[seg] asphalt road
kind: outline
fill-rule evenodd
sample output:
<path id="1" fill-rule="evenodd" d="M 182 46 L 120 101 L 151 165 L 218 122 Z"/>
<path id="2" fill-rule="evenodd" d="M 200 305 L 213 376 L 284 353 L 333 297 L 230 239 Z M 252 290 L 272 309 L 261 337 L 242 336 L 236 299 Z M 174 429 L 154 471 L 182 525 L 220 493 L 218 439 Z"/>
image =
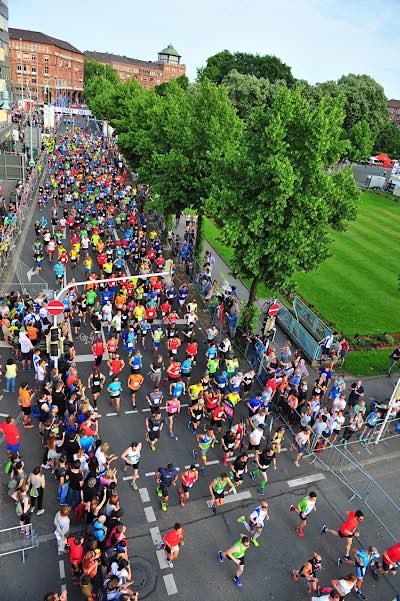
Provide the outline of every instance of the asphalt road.
<path id="1" fill-rule="evenodd" d="M 352 570 L 337 568 L 335 563 L 342 546 L 340 540 L 319 535 L 320 525 L 326 523 L 335 528 L 339 525 L 347 510 L 359 508 L 356 501 L 349 503 L 349 493 L 335 478 L 304 461 L 299 469 L 294 466 L 292 454 L 287 452 L 280 454 L 277 471 L 270 471 L 270 481 L 266 488 L 271 518 L 262 534 L 260 548 L 252 547 L 247 554 L 243 589 L 239 591 L 233 582 L 233 565 L 228 560 L 221 566 L 217 560 L 218 549 L 227 549 L 245 531 L 237 522 L 237 517 L 251 512 L 260 501 L 255 483 L 247 476 L 237 496 L 228 496 L 226 506 L 214 517 L 207 506 L 209 482 L 223 470 L 221 450 L 217 447 L 210 451 L 206 475 L 194 486 L 189 505 L 183 509 L 179 506 L 177 490 L 171 492 L 169 512 L 163 514 L 155 489 L 154 471 L 170 462 L 181 468 L 191 463 L 194 438 L 187 428 L 187 414 L 185 406 L 176 420 L 176 439 L 169 438 L 165 426 L 155 454 L 144 444 L 140 469 L 139 491 L 134 491 L 120 468 L 118 490 L 125 513 L 123 522 L 128 526 L 129 548 L 134 577 L 137 558 L 148 560 L 155 581 L 154 589 L 147 598 L 153 601 L 165 600 L 170 593 L 172 599 L 184 601 L 216 601 L 241 599 L 286 601 L 307 599 L 304 583 L 295 583 L 290 576 L 292 567 L 298 568 L 317 550 L 323 557 L 322 585 Z M 33 516 L 33 525 L 39 534 L 40 547 L 30 552 L 24 567 L 19 556 L 12 556 L 2 559 L 0 571 L 3 575 L 0 598 L 22 601 L 29 599 L 41 599 L 46 592 L 67 586 L 68 598 L 73 601 L 82 599 L 78 591 L 70 582 L 67 555 L 60 563 L 53 535 L 53 518 L 58 509 L 53 477 L 46 471 L 45 512 L 41 517 Z M 101 440 L 110 442 L 112 453 L 121 454 L 133 439 L 144 440 L 144 418 L 149 414 L 144 395 L 151 390 L 147 381 L 137 397 L 138 411 L 133 414 L 126 384 L 129 370 L 125 368 L 122 380 L 124 385 L 120 416 L 108 404 L 107 392 L 102 394 L 99 403 Z M 159 534 L 171 528 L 177 520 L 186 528 L 186 543 L 172 571 L 162 561 L 163 552 L 157 554 L 154 542 Z M 296 535 L 297 518 L 289 512 L 290 504 L 299 500 L 313 489 L 319 496 L 317 512 L 311 516 L 304 540 Z M 22 432 L 22 450 L 28 470 L 41 463 L 42 449 L 37 429 Z M 378 586 L 368 574 L 364 589 L 371 599 L 391 601 L 399 578 L 381 578 Z M 373 544 L 379 532 L 379 550 L 391 543 L 386 533 L 380 531 L 375 518 L 367 513 L 367 522 L 361 538 L 362 546 Z M 13 506 L 8 500 L 5 490 L 5 476 L 1 474 L 2 493 L 0 528 L 18 524 Z M 2 413 L 17 415 L 17 395 L 4 393 L 0 401 Z M 78 357 L 90 353 L 89 330 L 87 326 L 75 340 Z M 204 335 L 199 330 L 199 338 L 202 342 L 198 363 L 193 373 L 192 382 L 197 381 L 205 370 Z M 21 259 L 27 266 L 32 265 L 33 224 L 24 244 Z M 54 289 L 55 279 L 52 267 L 45 263 L 41 275 Z M 78 362 L 79 375 L 84 382 L 90 373 L 91 361 Z M 84 279 L 82 266 L 72 273 L 68 265 L 67 278 Z M 152 353 L 145 349 L 143 374 L 147 374 Z M 6 359 L 9 351 L 2 349 L 2 364 Z M 81 525 L 73 521 L 72 527 L 78 531 Z M 33 221 L 42 215 L 36 208 Z M 109 381 L 105 364 L 101 369 Z M 237 415 L 245 414 L 244 408 L 240 407 Z M 304 477 L 309 477 L 312 483 L 305 483 Z M 120 460 L 116 467 L 123 467 Z M 187 396 L 182 402 L 188 404 Z"/>

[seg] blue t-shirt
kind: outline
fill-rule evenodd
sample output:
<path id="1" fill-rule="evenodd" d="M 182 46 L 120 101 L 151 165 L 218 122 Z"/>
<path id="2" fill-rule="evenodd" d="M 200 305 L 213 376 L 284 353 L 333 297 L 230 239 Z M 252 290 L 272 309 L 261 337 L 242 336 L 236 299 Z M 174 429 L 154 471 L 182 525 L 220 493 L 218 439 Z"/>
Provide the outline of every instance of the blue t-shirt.
<path id="1" fill-rule="evenodd" d="M 254 412 L 255 411 L 261 407 L 261 400 L 256 397 L 253 397 L 248 400 L 248 404 Z"/>
<path id="2" fill-rule="evenodd" d="M 181 364 L 181 373 L 185 375 L 189 374 L 192 366 L 192 360 L 190 359 L 185 359 Z"/>
<path id="3" fill-rule="evenodd" d="M 182 394 L 184 390 L 184 383 L 182 382 L 176 382 L 173 387 L 172 390 L 172 395 L 177 397 L 179 398 Z"/>
<path id="4" fill-rule="evenodd" d="M 167 486 L 170 486 L 177 475 L 177 471 L 175 468 L 171 471 L 168 471 L 167 468 L 161 467 L 158 470 L 158 472 L 160 477 L 160 481 Z"/>

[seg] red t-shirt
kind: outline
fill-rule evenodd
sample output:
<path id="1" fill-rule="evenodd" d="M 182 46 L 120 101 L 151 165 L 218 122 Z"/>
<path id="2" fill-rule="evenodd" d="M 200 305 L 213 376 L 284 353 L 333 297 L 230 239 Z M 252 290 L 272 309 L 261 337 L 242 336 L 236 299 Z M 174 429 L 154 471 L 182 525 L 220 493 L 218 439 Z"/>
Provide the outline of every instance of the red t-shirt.
<path id="1" fill-rule="evenodd" d="M 166 302 L 161 304 L 161 310 L 163 315 L 164 315 L 168 314 L 171 309 L 171 307 L 170 303 Z"/>
<path id="2" fill-rule="evenodd" d="M 217 405 L 213 411 L 213 419 L 218 421 L 222 419 L 224 413 L 224 409 L 222 407 L 218 406 Z"/>
<path id="3" fill-rule="evenodd" d="M 0 427 L 4 435 L 7 444 L 13 446 L 19 444 L 20 440 L 19 430 L 15 424 L 11 423 L 1 422 Z"/>
<path id="4" fill-rule="evenodd" d="M 181 344 L 180 338 L 174 337 L 168 340 L 168 349 L 170 350 L 174 350 L 178 349 Z"/>
<path id="5" fill-rule="evenodd" d="M 179 362 L 171 364 L 167 371 L 170 378 L 176 379 L 180 376 L 181 370 L 181 364 Z"/>
<path id="6" fill-rule="evenodd" d="M 155 250 L 151 248 L 147 253 L 147 256 L 149 260 L 153 261 L 156 255 L 156 254 Z"/>
<path id="7" fill-rule="evenodd" d="M 272 378 L 268 380 L 266 384 L 265 389 L 270 388 L 274 394 L 275 390 L 276 392 L 277 387 L 277 383 L 275 378 Z"/>
<path id="8" fill-rule="evenodd" d="M 120 359 L 115 359 L 111 361 L 111 367 L 110 372 L 111 370 L 113 374 L 119 374 L 122 368 L 122 363 Z"/>
<path id="9" fill-rule="evenodd" d="M 104 352 L 104 345 L 102 342 L 98 342 L 94 344 L 94 355 L 97 357 L 102 356 Z"/>
<path id="10" fill-rule="evenodd" d="M 348 535 L 349 533 L 353 534 L 357 529 L 360 523 L 356 517 L 355 516 L 355 512 L 348 512 L 348 516 L 347 520 L 343 523 L 339 531 L 343 533 L 343 534 Z"/>
<path id="11" fill-rule="evenodd" d="M 198 350 L 198 344 L 195 342 L 191 342 L 193 343 L 188 343 L 186 350 L 187 354 L 194 357 L 197 354 Z"/>
<path id="12" fill-rule="evenodd" d="M 156 317 L 157 313 L 157 311 L 155 307 L 147 307 L 146 310 L 146 317 L 148 320 L 152 320 Z"/>
<path id="13" fill-rule="evenodd" d="M 75 545 L 74 541 L 75 537 L 70 537 L 67 541 L 70 547 L 70 553 L 69 555 L 71 563 L 78 564 L 82 563 L 83 556 L 84 554 L 83 545 Z"/>
<path id="14" fill-rule="evenodd" d="M 164 541 L 168 546 L 168 547 L 172 549 L 174 547 L 178 545 L 182 542 L 184 533 L 184 529 L 183 528 L 181 533 L 180 533 L 174 529 L 164 535 Z"/>
<path id="15" fill-rule="evenodd" d="M 383 558 L 385 558 L 389 559 L 391 564 L 396 564 L 399 560 L 400 562 L 400 543 L 398 543 L 385 551 L 383 555 Z"/>

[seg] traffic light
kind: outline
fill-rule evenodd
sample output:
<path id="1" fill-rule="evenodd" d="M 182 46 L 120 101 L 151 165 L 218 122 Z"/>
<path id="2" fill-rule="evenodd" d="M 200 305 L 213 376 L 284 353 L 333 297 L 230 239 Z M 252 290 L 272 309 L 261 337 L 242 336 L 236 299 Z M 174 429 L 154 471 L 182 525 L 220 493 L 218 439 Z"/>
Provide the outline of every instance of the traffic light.
<path id="1" fill-rule="evenodd" d="M 56 326 L 52 326 L 49 331 L 46 338 L 46 346 L 47 352 L 50 357 L 59 357 L 63 354 L 64 350 L 64 338 L 61 334 L 60 329 Z"/>

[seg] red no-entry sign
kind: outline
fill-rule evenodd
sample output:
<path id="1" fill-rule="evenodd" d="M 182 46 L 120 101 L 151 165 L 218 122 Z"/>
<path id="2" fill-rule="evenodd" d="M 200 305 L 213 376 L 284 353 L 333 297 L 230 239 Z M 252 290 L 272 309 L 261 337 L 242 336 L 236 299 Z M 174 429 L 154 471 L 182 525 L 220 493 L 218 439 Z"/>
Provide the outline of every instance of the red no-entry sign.
<path id="1" fill-rule="evenodd" d="M 278 314 L 279 310 L 279 305 L 278 303 L 274 303 L 269 307 L 268 311 L 268 315 L 272 317 L 274 317 Z"/>
<path id="2" fill-rule="evenodd" d="M 48 313 L 54 316 L 58 316 L 64 312 L 64 306 L 62 302 L 58 300 L 53 300 L 48 303 L 47 310 L 48 308 Z"/>

